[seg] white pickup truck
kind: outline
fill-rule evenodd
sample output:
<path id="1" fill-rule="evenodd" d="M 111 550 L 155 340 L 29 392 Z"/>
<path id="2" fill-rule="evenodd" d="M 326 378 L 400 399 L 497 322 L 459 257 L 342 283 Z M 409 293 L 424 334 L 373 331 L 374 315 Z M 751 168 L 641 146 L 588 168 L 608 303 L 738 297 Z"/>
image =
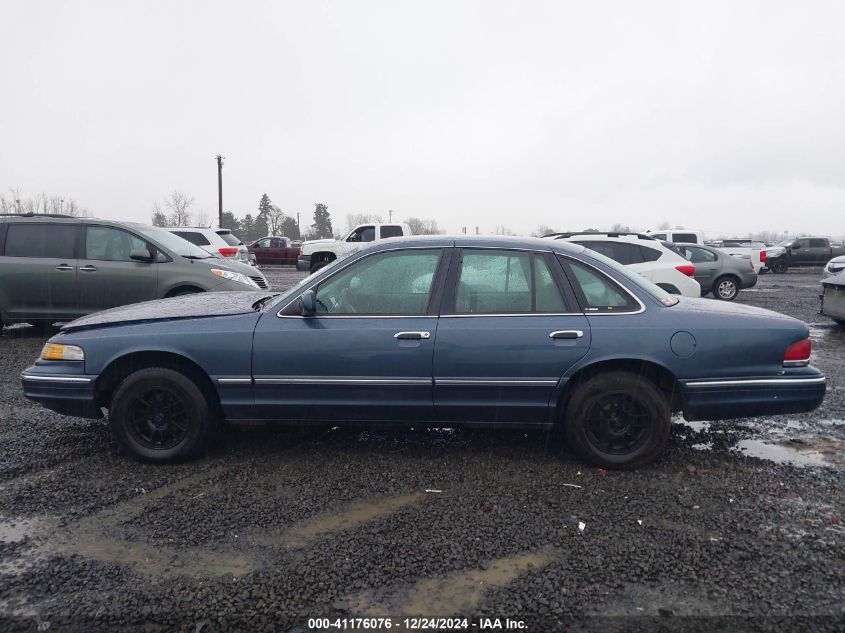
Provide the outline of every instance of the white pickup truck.
<path id="1" fill-rule="evenodd" d="M 412 235 L 410 227 L 406 224 L 385 224 L 377 223 L 375 224 L 364 224 L 356 227 L 340 240 L 330 239 L 309 240 L 303 243 L 296 264 L 297 270 L 314 272 L 336 259 L 340 259 L 364 247 L 371 242 L 382 239 Z"/>
<path id="2" fill-rule="evenodd" d="M 766 271 L 767 254 L 764 244 L 743 239 L 706 241 L 702 232 L 698 231 L 681 229 L 668 229 L 670 230 L 650 231 L 645 232 L 657 240 L 686 244 L 704 244 L 718 249 L 734 257 L 749 260 L 758 274 Z"/>

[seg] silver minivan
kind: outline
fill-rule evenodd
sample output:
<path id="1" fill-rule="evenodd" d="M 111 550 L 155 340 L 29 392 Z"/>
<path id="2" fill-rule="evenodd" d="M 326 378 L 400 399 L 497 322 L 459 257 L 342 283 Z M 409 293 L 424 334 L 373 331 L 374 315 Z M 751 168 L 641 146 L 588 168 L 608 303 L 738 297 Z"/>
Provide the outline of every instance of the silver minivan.
<path id="1" fill-rule="evenodd" d="M 42 214 L 0 215 L 0 323 L 7 324 L 19 322 L 42 324 L 71 320 L 90 313 L 126 304 L 199 292 L 269 290 L 269 285 L 263 274 L 254 267 L 215 256 L 164 229 L 143 224 Z"/>

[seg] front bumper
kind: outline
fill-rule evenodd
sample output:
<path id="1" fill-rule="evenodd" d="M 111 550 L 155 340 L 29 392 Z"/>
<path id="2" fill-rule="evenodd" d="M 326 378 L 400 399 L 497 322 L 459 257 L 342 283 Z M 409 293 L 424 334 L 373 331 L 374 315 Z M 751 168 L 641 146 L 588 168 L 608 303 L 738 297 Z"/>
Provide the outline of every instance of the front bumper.
<path id="1" fill-rule="evenodd" d="M 310 270 L 311 262 L 311 255 L 299 255 L 297 259 L 296 268 L 299 271 L 305 271 Z"/>
<path id="2" fill-rule="evenodd" d="M 820 296 L 821 302 L 820 314 L 827 316 L 840 321 L 845 320 L 845 288 L 826 283 L 823 287 L 823 292 Z"/>
<path id="3" fill-rule="evenodd" d="M 97 405 L 95 388 L 97 376 L 67 373 L 59 373 L 39 365 L 34 365 L 25 370 L 21 376 L 22 389 L 25 397 L 61 414 L 86 418 L 103 418 L 101 408 Z"/>
<path id="4" fill-rule="evenodd" d="M 825 375 L 811 366 L 800 371 L 777 376 L 729 379 L 704 379 L 682 380 L 681 385 L 684 397 L 684 417 L 688 420 L 715 420 L 810 412 L 822 404 L 826 390 Z"/>

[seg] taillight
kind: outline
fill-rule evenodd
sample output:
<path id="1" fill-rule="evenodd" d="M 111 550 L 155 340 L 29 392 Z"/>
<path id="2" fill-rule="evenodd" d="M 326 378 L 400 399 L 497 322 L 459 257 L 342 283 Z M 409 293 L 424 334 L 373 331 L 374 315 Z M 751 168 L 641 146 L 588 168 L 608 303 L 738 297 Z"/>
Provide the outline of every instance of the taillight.
<path id="1" fill-rule="evenodd" d="M 678 271 L 685 275 L 689 277 L 693 277 L 695 272 L 695 266 L 691 264 L 687 264 L 683 265 L 679 265 L 675 267 Z"/>
<path id="2" fill-rule="evenodd" d="M 761 264 L 765 264 L 767 260 L 767 254 L 766 250 L 761 250 L 760 255 L 760 260 Z"/>
<path id="3" fill-rule="evenodd" d="M 808 365 L 812 351 L 811 339 L 807 338 L 796 342 L 787 347 L 784 356 L 783 365 L 786 367 L 798 367 Z"/>
<path id="4" fill-rule="evenodd" d="M 238 252 L 238 248 L 234 247 L 222 247 L 224 248 L 219 248 L 219 252 L 222 256 L 227 257 L 232 257 L 236 256 Z"/>

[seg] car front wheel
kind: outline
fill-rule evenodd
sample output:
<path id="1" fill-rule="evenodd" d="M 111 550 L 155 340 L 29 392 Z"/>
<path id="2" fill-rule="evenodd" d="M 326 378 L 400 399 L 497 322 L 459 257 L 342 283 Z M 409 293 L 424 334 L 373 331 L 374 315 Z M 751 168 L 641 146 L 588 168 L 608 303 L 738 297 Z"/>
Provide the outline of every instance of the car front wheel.
<path id="1" fill-rule="evenodd" d="M 628 372 L 619 371 L 597 375 L 576 386 L 566 410 L 564 422 L 568 444 L 582 459 L 602 467 L 618 469 L 632 469 L 651 462 L 662 451 L 669 433 L 671 418 L 671 408 L 665 394 L 650 380 Z"/>
<path id="2" fill-rule="evenodd" d="M 731 277 L 720 277 L 715 283 L 713 289 L 713 294 L 715 298 L 725 301 L 733 301 L 737 296 L 739 292 L 739 287 L 735 279 Z"/>
<path id="3" fill-rule="evenodd" d="M 132 455 L 145 461 L 164 462 L 185 459 L 195 456 L 206 446 L 212 426 L 212 413 L 207 399 L 196 383 L 182 373 L 167 368 L 153 367 L 139 370 L 131 374 L 120 383 L 113 396 L 109 413 L 110 424 L 115 438 Z"/>

